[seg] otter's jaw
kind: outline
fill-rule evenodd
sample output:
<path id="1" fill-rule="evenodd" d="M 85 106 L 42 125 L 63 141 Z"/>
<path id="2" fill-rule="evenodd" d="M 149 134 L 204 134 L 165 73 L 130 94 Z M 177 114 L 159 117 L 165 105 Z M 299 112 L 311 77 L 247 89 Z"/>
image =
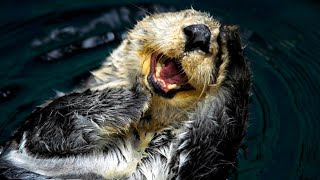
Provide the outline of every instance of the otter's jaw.
<path id="1" fill-rule="evenodd" d="M 150 70 L 147 79 L 148 83 L 151 87 L 154 92 L 160 96 L 167 98 L 173 98 L 177 92 L 190 90 L 195 89 L 188 83 L 188 79 L 187 76 L 183 70 L 181 64 L 177 59 L 166 57 L 165 55 L 154 52 L 151 56 Z"/>

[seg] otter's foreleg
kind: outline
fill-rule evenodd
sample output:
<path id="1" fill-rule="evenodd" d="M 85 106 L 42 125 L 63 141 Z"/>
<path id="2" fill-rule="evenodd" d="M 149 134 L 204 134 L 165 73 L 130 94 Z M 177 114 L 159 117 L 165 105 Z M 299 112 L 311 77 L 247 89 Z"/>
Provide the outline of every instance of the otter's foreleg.
<path id="1" fill-rule="evenodd" d="M 149 94 L 136 84 L 133 89 L 129 90 L 119 89 L 105 89 L 102 91 L 93 91 L 89 90 L 82 92 L 72 93 L 53 100 L 45 106 L 38 109 L 28 116 L 27 121 L 18 131 L 15 135 L 12 141 L 10 141 L 0 156 L 0 176 L 16 179 L 36 179 L 37 176 L 60 177 L 78 177 L 86 179 L 91 179 L 86 177 L 94 175 L 103 176 L 110 179 L 116 176 L 123 176 L 131 172 L 129 168 L 134 168 L 141 158 L 139 153 L 135 151 L 136 141 L 131 133 L 130 124 L 135 123 L 139 120 L 148 107 Z"/>
<path id="2" fill-rule="evenodd" d="M 215 95 L 208 95 L 204 101 L 200 103 L 195 112 L 190 115 L 190 121 L 186 126 L 186 132 L 180 135 L 180 143 L 178 147 L 176 167 L 177 179 L 226 179 L 228 175 L 235 165 L 235 160 L 239 146 L 244 137 L 246 131 L 248 115 L 248 106 L 249 92 L 251 81 L 251 76 L 248 63 L 243 55 L 239 37 L 238 28 L 225 26 L 221 28 L 220 38 L 222 49 L 227 50 L 229 55 L 229 61 L 227 69 L 227 75 L 224 81 Z"/>

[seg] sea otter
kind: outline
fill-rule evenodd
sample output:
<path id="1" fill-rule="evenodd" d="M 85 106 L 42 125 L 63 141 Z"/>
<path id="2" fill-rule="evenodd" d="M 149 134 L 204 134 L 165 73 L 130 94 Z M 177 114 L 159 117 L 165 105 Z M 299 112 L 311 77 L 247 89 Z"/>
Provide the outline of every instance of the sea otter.
<path id="1" fill-rule="evenodd" d="M 226 179 L 233 168 L 239 146 L 245 135 L 248 118 L 248 102 L 251 79 L 251 75 L 247 59 L 244 57 L 238 27 L 221 24 L 208 14 L 191 9 L 182 11 L 150 15 L 138 22 L 118 48 L 113 51 L 100 68 L 92 72 L 92 76 L 83 87 L 74 92 L 52 100 L 37 109 L 28 116 L 25 123 L 15 134 L 10 142 L 8 142 L 1 155 L 0 166 L 2 177 L 20 179 L 62 179 L 66 178 L 99 179 Z"/>

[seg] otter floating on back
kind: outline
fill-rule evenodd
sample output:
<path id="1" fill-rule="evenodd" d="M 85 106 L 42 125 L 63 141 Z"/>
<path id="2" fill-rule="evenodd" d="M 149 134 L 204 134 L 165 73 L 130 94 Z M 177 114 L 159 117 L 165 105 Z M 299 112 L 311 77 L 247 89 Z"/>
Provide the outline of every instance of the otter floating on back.
<path id="1" fill-rule="evenodd" d="M 58 98 L 38 108 L 27 117 L 26 122 L 18 131 L 4 149 L 0 161 L 1 177 L 20 179 L 78 178 L 83 179 L 153 179 L 226 179 L 234 166 L 237 152 L 246 130 L 248 115 L 248 101 L 251 78 L 248 62 L 243 54 L 237 26 L 223 25 L 205 13 L 192 10 L 179 11 L 181 12 L 164 13 L 147 16 L 130 31 L 127 38 L 121 44 L 107 59 L 100 69 L 92 72 L 93 76 L 82 90 Z"/>

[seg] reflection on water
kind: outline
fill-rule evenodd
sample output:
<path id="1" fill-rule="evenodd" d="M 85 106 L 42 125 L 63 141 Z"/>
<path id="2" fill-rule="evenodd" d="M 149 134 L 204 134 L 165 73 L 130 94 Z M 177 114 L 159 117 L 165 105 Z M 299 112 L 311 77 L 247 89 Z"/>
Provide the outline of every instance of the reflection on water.
<path id="1" fill-rule="evenodd" d="M 213 3 L 192 2 L 194 8 L 209 12 L 215 17 L 228 23 L 239 24 L 242 29 L 242 38 L 244 42 L 245 51 L 250 60 L 254 77 L 254 84 L 252 90 L 250 124 L 249 131 L 238 156 L 240 166 L 234 176 L 235 179 L 316 179 L 320 164 L 320 135 L 318 131 L 320 114 L 317 107 L 320 106 L 319 92 L 320 88 L 320 42 L 320 24 L 315 22 L 320 18 L 319 4 L 284 2 L 252 2 L 245 4 L 238 2 L 225 1 Z M 179 10 L 189 7 L 191 3 L 183 2 L 167 5 L 140 4 L 136 5 L 115 5 L 111 6 L 106 3 L 82 1 L 74 4 L 72 0 L 64 4 L 51 3 L 47 4 L 37 2 L 25 4 L 22 9 L 8 3 L 4 5 L 6 13 L 0 18 L 0 74 L 0 142 L 4 141 L 34 107 L 60 92 L 68 92 L 82 81 L 87 76 L 89 71 L 99 66 L 106 56 L 126 35 L 127 29 L 133 26 L 136 20 L 142 18 L 146 12 Z"/>

